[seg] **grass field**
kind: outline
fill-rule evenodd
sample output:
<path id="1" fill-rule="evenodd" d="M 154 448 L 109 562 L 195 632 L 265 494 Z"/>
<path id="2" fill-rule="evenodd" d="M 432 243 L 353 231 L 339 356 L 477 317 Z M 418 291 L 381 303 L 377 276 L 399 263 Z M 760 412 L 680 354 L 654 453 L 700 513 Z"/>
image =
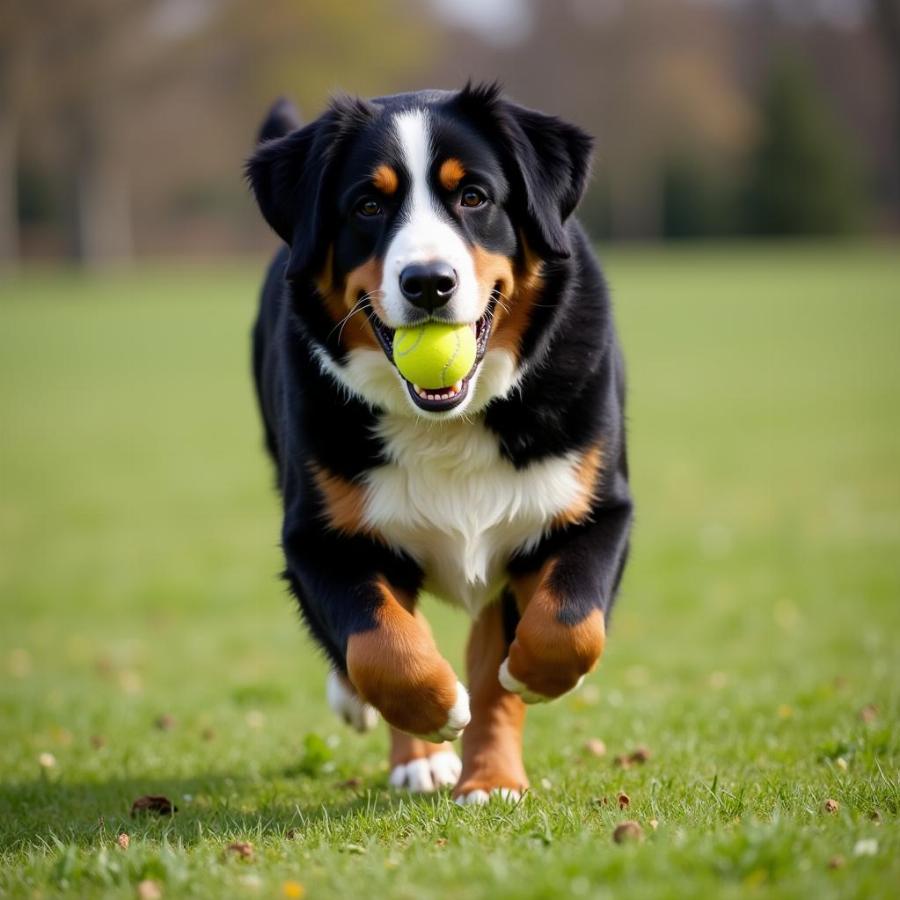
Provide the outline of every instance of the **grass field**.
<path id="1" fill-rule="evenodd" d="M 530 714 L 526 745 L 533 790 L 517 807 L 456 808 L 445 796 L 412 798 L 388 792 L 383 731 L 359 739 L 331 717 L 324 699 L 324 669 L 279 583 L 278 513 L 252 402 L 246 348 L 260 266 L 156 267 L 103 278 L 61 273 L 33 274 L 0 288 L 0 896 L 393 897 L 889 897 L 900 887 L 900 270 L 898 246 L 802 246 L 613 250 L 606 255 L 631 374 L 631 447 L 638 511 L 633 554 L 604 662 L 581 692 Z M 451 661 L 460 664 L 463 617 L 432 602 L 425 605 Z M 144 794 L 166 794 L 179 808 L 173 817 L 129 817 L 131 802 Z M 611 832 L 624 819 L 638 820 L 647 835 L 643 843 L 615 844 Z M 641 744 L 653 753 L 645 764 L 621 768 L 614 759 Z M 234 840 L 253 843 L 252 859 L 225 849 Z M 606 741 L 605 758 L 584 751 L 591 737 Z"/>

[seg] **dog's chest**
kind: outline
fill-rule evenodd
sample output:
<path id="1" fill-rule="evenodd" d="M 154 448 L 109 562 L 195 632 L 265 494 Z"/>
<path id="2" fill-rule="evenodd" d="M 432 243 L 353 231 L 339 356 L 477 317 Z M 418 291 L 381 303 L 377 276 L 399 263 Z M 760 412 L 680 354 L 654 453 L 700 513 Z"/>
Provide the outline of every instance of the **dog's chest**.
<path id="1" fill-rule="evenodd" d="M 392 546 L 412 556 L 425 572 L 425 588 L 448 601 L 465 606 L 473 616 L 500 591 L 504 583 L 506 562 L 515 551 L 535 546 L 555 519 L 576 502 L 583 489 L 578 476 L 577 454 L 553 457 L 519 470 L 501 456 L 497 438 L 480 424 L 463 421 L 436 424 L 387 415 L 378 427 L 390 462 L 367 473 L 364 517 L 367 524 L 378 531 Z"/>

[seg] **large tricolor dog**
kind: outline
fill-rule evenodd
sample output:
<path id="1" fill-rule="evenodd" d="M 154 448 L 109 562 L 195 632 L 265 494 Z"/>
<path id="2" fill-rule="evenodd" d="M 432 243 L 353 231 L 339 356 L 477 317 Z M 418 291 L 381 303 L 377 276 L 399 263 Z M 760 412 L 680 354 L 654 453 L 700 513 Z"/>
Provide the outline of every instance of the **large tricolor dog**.
<path id="1" fill-rule="evenodd" d="M 264 124 L 247 174 L 263 215 L 284 243 L 268 271 L 254 334 L 254 369 L 268 448 L 275 462 L 284 511 L 282 538 L 287 578 L 310 630 L 330 659 L 329 703 L 361 731 L 384 717 L 391 731 L 391 784 L 422 792 L 450 784 L 460 803 L 519 796 L 528 784 L 521 753 L 526 704 L 552 700 L 575 688 L 602 656 L 608 617 L 625 564 L 631 518 L 624 433 L 624 372 L 604 279 L 580 225 L 571 217 L 588 181 L 591 139 L 572 124 L 510 103 L 495 87 L 468 87 L 459 92 L 425 91 L 370 100 L 337 99 L 319 119 L 301 128 L 288 104 L 277 103 Z M 474 364 L 451 385 L 414 383 L 403 377 L 393 359 L 394 331 L 437 323 L 468 327 L 474 338 Z M 416 603 L 425 591 L 467 610 L 472 620 L 464 685 L 442 656 Z M 463 734 L 461 763 L 448 743 Z"/>

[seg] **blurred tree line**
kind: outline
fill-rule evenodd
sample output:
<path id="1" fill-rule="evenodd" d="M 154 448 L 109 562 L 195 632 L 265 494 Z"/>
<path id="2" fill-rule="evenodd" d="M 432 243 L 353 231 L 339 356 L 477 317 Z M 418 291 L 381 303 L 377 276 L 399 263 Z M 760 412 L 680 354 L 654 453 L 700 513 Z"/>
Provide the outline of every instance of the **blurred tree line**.
<path id="1" fill-rule="evenodd" d="M 335 90 L 371 95 L 429 86 L 458 87 L 468 78 L 500 79 L 514 99 L 570 117 L 598 136 L 595 177 L 581 214 L 598 238 L 645 239 L 756 235 L 845 234 L 861 230 L 895 231 L 900 223 L 900 10 L 898 0 L 461 0 L 357 0 L 345 4 L 324 0 L 0 0 L 0 260 L 13 261 L 21 256 L 61 256 L 96 265 L 141 254 L 210 254 L 252 250 L 271 245 L 241 181 L 241 164 L 270 100 L 285 92 L 312 118 Z"/>

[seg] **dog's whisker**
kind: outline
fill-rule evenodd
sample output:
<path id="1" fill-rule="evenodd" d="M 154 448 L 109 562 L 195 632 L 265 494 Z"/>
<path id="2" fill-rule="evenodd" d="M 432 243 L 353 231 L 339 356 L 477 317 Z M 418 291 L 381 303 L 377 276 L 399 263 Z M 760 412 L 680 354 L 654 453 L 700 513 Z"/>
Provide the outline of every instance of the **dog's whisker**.
<path id="1" fill-rule="evenodd" d="M 329 339 L 333 334 L 336 329 L 338 332 L 338 342 L 340 342 L 344 328 L 349 320 L 357 313 L 364 310 L 370 305 L 364 295 L 356 302 L 346 316 L 341 319 L 329 333 Z"/>
<path id="2" fill-rule="evenodd" d="M 343 331 L 351 317 L 357 313 L 364 312 L 367 308 L 367 306 L 360 306 L 349 314 L 344 319 L 341 325 L 338 335 L 338 343 L 340 343 L 342 336 Z"/>

